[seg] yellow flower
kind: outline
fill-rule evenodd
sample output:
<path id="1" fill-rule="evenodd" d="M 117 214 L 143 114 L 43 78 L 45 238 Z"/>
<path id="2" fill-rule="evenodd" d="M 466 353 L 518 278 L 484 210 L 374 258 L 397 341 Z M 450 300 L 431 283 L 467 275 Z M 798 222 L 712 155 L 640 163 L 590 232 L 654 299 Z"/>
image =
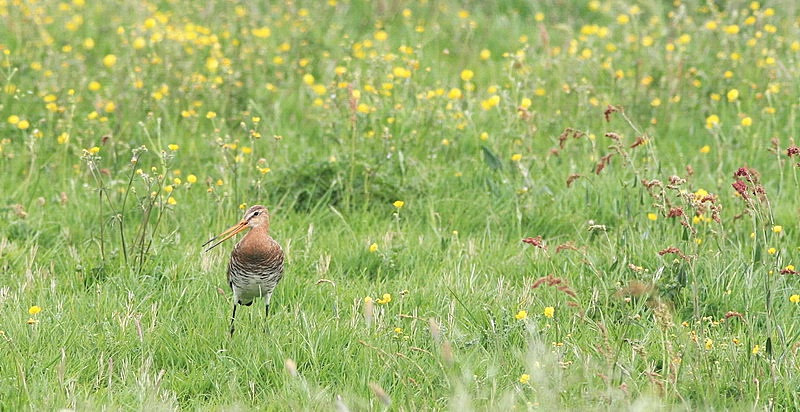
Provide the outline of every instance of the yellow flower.
<path id="1" fill-rule="evenodd" d="M 498 95 L 494 95 L 487 99 L 482 101 L 481 104 L 482 109 L 487 111 L 498 105 L 500 101 L 500 97 Z"/>
<path id="2" fill-rule="evenodd" d="M 168 185 L 163 188 L 163 190 L 167 193 L 171 193 L 174 189 L 172 185 Z"/>
<path id="3" fill-rule="evenodd" d="M 89 148 L 88 151 L 91 154 L 97 154 L 100 150 L 100 148 L 96 146 Z"/>
<path id="4" fill-rule="evenodd" d="M 268 27 L 262 27 L 258 28 L 255 28 L 251 30 L 251 32 L 254 37 L 261 38 L 267 38 L 271 36 L 271 29 Z"/>
<path id="5" fill-rule="evenodd" d="M 25 322 L 30 325 L 38 323 L 38 320 L 37 320 L 33 318 L 30 318 Z"/>
<path id="6" fill-rule="evenodd" d="M 776 225 L 772 227 L 772 230 L 774 233 L 778 233 L 782 232 L 782 226 L 780 225 Z"/>
<path id="7" fill-rule="evenodd" d="M 364 298 L 364 302 L 366 303 L 370 303 L 374 301 L 373 300 L 371 297 L 368 296 Z"/>
<path id="8" fill-rule="evenodd" d="M 532 105 L 532 102 L 530 98 L 522 98 L 520 103 L 520 107 L 527 109 Z"/>
<path id="9" fill-rule="evenodd" d="M 483 60 L 488 60 L 491 56 L 491 51 L 487 49 L 484 49 L 480 51 L 480 59 Z"/>
<path id="10" fill-rule="evenodd" d="M 463 69 L 460 75 L 460 76 L 463 81 L 469 81 L 474 77 L 474 73 L 472 70 L 466 69 L 464 71 Z"/>
<path id="11" fill-rule="evenodd" d="M 760 349 L 760 345 L 756 344 L 752 349 L 752 353 L 753 355 L 757 355 L 759 353 Z"/>
<path id="12" fill-rule="evenodd" d="M 790 264 L 785 267 L 786 272 L 787 271 L 794 272 L 795 270 L 795 266 Z"/>
<path id="13" fill-rule="evenodd" d="M 652 221 L 656 221 L 658 219 L 658 215 L 654 213 L 648 213 L 647 216 L 648 219 Z"/>
<path id="14" fill-rule="evenodd" d="M 711 350 L 713 347 L 713 340 L 709 338 L 707 338 L 704 345 L 706 350 Z"/>
<path id="15" fill-rule="evenodd" d="M 139 50 L 145 48 L 147 44 L 146 40 L 142 37 L 138 37 L 136 38 L 135 38 L 132 44 L 133 48 Z"/>
<path id="16" fill-rule="evenodd" d="M 411 75 L 411 71 L 403 67 L 397 67 L 393 68 L 392 73 L 395 77 L 402 78 L 409 78 Z"/>
<path id="17" fill-rule="evenodd" d="M 21 119 L 16 115 L 12 115 L 7 118 L 8 123 L 15 125 L 19 123 Z"/>
<path id="18" fill-rule="evenodd" d="M 117 58 L 114 54 L 109 54 L 104 57 L 102 61 L 105 66 L 109 68 L 113 67 L 116 63 L 117 62 Z"/>
<path id="19" fill-rule="evenodd" d="M 752 125 L 752 118 L 748 116 L 745 116 L 741 121 L 741 125 L 745 127 L 748 127 Z"/>
<path id="20" fill-rule="evenodd" d="M 197 177 L 193 174 L 189 174 L 186 178 L 187 182 L 190 183 L 196 183 L 197 181 Z"/>
<path id="21" fill-rule="evenodd" d="M 519 382 L 523 384 L 528 384 L 530 379 L 530 375 L 528 374 L 522 374 L 519 378 Z"/>
<path id="22" fill-rule="evenodd" d="M 177 151 L 179 149 L 179 145 L 175 144 L 169 144 L 168 146 L 169 150 L 173 151 Z"/>
<path id="23" fill-rule="evenodd" d="M 726 95 L 727 99 L 729 102 L 733 102 L 737 100 L 739 96 L 739 91 L 736 89 L 732 89 L 728 91 Z"/>
<path id="24" fill-rule="evenodd" d="M 170 197 L 167 199 L 167 203 L 170 205 L 176 205 L 177 202 L 174 197 Z"/>
<path id="25" fill-rule="evenodd" d="M 209 111 L 208 113 L 207 111 L 206 118 L 208 119 L 212 119 L 216 117 L 218 115 L 213 111 Z"/>
<path id="26" fill-rule="evenodd" d="M 27 120 L 20 120 L 16 125 L 19 129 L 24 130 L 28 129 L 30 125 L 29 121 Z"/>
<path id="27" fill-rule="evenodd" d="M 377 243 L 372 243 L 369 247 L 368 249 L 370 253 L 374 253 L 375 252 L 378 250 L 378 247 Z"/>
<path id="28" fill-rule="evenodd" d="M 34 305 L 35 306 L 31 306 L 28 310 L 28 313 L 31 315 L 35 315 L 41 312 L 42 308 L 40 306 Z"/>
<path id="29" fill-rule="evenodd" d="M 448 98 L 453 99 L 460 99 L 462 96 L 462 92 L 460 89 L 456 88 L 452 88 L 448 93 Z"/>
<path id="30" fill-rule="evenodd" d="M 91 91 L 96 91 L 100 89 L 102 87 L 100 83 L 96 81 L 91 81 L 88 86 L 88 89 Z"/>
<path id="31" fill-rule="evenodd" d="M 514 154 L 511 156 L 511 160 L 515 162 L 517 162 L 521 160 L 522 159 L 522 155 L 520 154 Z"/>
<path id="32" fill-rule="evenodd" d="M 527 318 L 527 313 L 525 310 L 521 310 L 515 315 L 515 319 L 519 320 L 523 320 Z"/>
<path id="33" fill-rule="evenodd" d="M 549 307 L 545 307 L 543 313 L 545 317 L 549 318 L 553 318 L 554 316 L 554 311 L 555 311 L 554 307 L 548 306 Z"/>
<path id="34" fill-rule="evenodd" d="M 384 293 L 381 299 L 377 299 L 376 302 L 379 304 L 388 304 L 392 299 L 391 295 L 388 293 Z"/>
<path id="35" fill-rule="evenodd" d="M 374 35 L 375 40 L 381 41 L 385 41 L 388 37 L 387 31 L 379 30 Z"/>
<path id="36" fill-rule="evenodd" d="M 700 153 L 705 154 L 706 154 L 710 153 L 711 149 L 712 148 L 708 145 L 704 145 L 704 146 L 700 148 Z"/>
<path id="37" fill-rule="evenodd" d="M 737 25 L 729 25 L 724 27 L 724 31 L 729 34 L 735 34 L 739 33 L 739 26 Z"/>
<path id="38" fill-rule="evenodd" d="M 312 86 L 312 90 L 318 95 L 324 95 L 326 92 L 326 88 L 324 85 L 320 84 L 316 84 Z"/>
<path id="39" fill-rule="evenodd" d="M 777 251 L 776 248 L 772 247 L 771 247 L 767 250 L 770 255 L 774 255 Z"/>
<path id="40" fill-rule="evenodd" d="M 712 128 L 720 123 L 720 119 L 717 115 L 713 114 L 709 115 L 706 119 L 706 128 Z"/>
<path id="41" fill-rule="evenodd" d="M 798 294 L 794 294 L 790 296 L 789 300 L 793 303 L 800 303 L 800 295 Z"/>
<path id="42" fill-rule="evenodd" d="M 393 206 L 399 209 L 403 207 L 405 203 L 401 200 L 396 200 L 398 201 L 393 202 Z"/>

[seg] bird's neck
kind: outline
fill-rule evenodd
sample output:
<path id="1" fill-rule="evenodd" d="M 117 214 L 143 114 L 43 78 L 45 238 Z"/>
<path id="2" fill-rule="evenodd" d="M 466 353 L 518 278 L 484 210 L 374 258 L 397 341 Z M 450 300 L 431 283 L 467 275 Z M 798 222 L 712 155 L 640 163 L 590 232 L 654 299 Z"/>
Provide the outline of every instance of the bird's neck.
<path id="1" fill-rule="evenodd" d="M 269 234 L 269 224 L 261 224 L 261 225 L 254 227 L 248 231 L 248 233 L 244 236 L 247 237 L 253 237 L 268 236 Z"/>
<path id="2" fill-rule="evenodd" d="M 241 239 L 237 244 L 235 248 L 239 251 L 238 253 L 242 255 L 249 255 L 253 254 L 258 255 L 262 254 L 265 248 L 269 247 L 274 242 L 269 235 L 269 227 L 266 225 L 260 225 L 249 230 Z"/>

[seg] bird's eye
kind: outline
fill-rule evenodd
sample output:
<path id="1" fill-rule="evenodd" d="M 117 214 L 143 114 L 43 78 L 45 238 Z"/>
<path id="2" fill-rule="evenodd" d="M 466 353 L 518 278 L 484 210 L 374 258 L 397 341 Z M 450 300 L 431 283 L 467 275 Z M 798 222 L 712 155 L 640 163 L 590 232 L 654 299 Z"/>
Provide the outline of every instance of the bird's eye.
<path id="1" fill-rule="evenodd" d="M 257 216 L 261 213 L 257 211 L 257 212 L 254 213 L 253 216 Z"/>

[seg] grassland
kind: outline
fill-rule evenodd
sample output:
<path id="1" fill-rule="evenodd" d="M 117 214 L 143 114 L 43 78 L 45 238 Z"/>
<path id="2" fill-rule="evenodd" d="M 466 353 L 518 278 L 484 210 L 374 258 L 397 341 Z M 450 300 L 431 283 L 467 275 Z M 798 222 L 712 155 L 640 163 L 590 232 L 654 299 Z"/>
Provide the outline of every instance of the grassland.
<path id="1" fill-rule="evenodd" d="M 0 410 L 195 409 L 200 410 L 661 409 L 800 409 L 800 303 L 797 147 L 800 57 L 800 23 L 794 1 L 536 1 L 481 2 L 295 1 L 270 5 L 244 1 L 85 2 L 0 0 L 0 406 Z M 202 254 L 201 243 L 240 218 L 243 207 L 259 203 L 271 209 L 271 233 L 284 247 L 289 261 L 266 321 L 260 304 L 240 310 L 236 336 L 227 335 L 231 297 L 224 278 L 230 244 Z"/>

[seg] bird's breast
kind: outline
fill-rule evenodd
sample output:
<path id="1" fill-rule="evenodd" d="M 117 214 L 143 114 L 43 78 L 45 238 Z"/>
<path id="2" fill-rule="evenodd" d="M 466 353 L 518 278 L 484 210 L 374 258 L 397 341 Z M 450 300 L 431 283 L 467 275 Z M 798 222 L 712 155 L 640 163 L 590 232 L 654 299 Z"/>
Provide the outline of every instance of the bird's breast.
<path id="1" fill-rule="evenodd" d="M 281 246 L 267 233 L 257 228 L 247 233 L 237 244 L 232 253 L 231 260 L 244 267 L 251 270 L 256 271 L 267 269 L 272 270 L 282 269 L 283 259 L 283 252 Z"/>

